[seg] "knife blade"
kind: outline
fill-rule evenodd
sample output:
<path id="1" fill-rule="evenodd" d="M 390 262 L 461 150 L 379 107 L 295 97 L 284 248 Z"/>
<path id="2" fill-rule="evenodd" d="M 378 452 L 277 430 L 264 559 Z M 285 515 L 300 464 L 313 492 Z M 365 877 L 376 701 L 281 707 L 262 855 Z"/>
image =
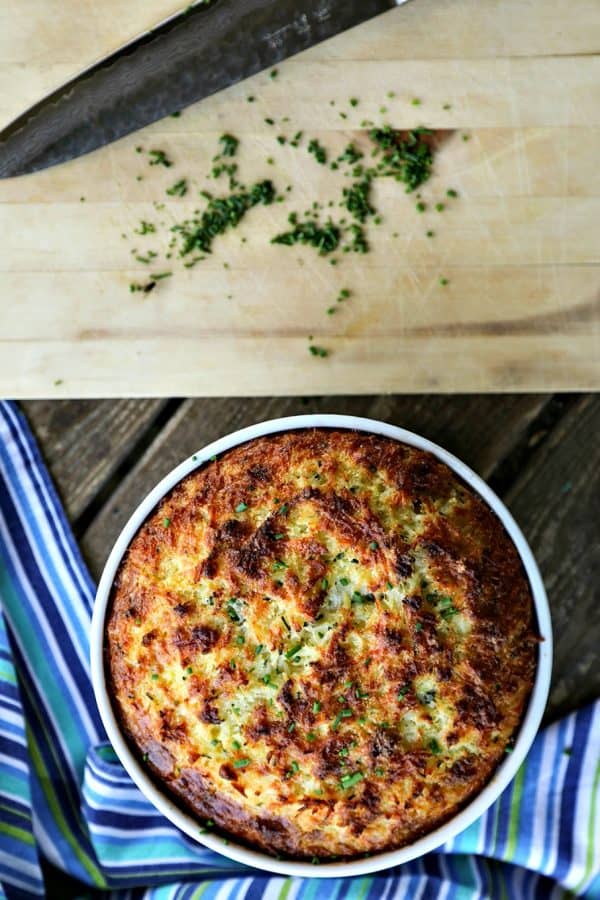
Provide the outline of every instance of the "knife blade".
<path id="1" fill-rule="evenodd" d="M 0 132 L 0 177 L 7 178 L 34 172 L 79 157 L 156 121 L 309 47 L 407 1 L 403 0 L 216 0 L 211 4 L 194 6 L 164 22 L 91 67 L 36 104 Z"/>

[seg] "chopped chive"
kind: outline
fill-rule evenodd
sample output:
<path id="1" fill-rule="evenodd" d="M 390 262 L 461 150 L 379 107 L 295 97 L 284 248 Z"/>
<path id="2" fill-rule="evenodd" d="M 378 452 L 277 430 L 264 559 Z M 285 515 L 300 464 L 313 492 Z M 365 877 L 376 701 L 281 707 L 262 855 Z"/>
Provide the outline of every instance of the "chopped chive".
<path id="1" fill-rule="evenodd" d="M 171 524 L 171 519 L 167 517 L 165 517 L 162 522 L 162 524 L 164 528 L 168 528 Z"/>
<path id="2" fill-rule="evenodd" d="M 374 594 L 370 593 L 362 594 L 358 591 L 354 591 L 352 597 L 352 604 L 363 604 L 374 603 L 376 599 Z"/>
<path id="3" fill-rule="evenodd" d="M 188 186 L 187 179 L 184 178 L 176 182 L 172 187 L 167 189 L 166 193 L 171 196 L 177 196 L 182 197 L 186 195 L 188 191 Z"/>
<path id="4" fill-rule="evenodd" d="M 239 503 L 235 510 L 238 514 L 248 509 L 247 503 L 242 502 L 240 503 Z"/>
<path id="5" fill-rule="evenodd" d="M 332 724 L 332 730 L 336 730 L 343 719 L 347 718 L 352 716 L 352 709 L 346 708 L 340 711 L 336 716 Z"/>
<path id="6" fill-rule="evenodd" d="M 234 622 L 240 622 L 241 618 L 233 605 L 235 602 L 236 598 L 231 598 L 227 604 L 227 610 L 230 620 Z"/>
<path id="7" fill-rule="evenodd" d="M 238 769 L 239 768 L 243 768 L 249 765 L 250 765 L 250 759 L 246 758 L 241 758 L 243 759 L 234 760 L 233 763 L 234 768 Z"/>
<path id="8" fill-rule="evenodd" d="M 316 161 L 320 164 L 325 164 L 327 160 L 327 153 L 318 140 L 312 139 L 308 145 L 308 152 L 315 156 Z"/>
<path id="9" fill-rule="evenodd" d="M 285 655 L 288 660 L 295 656 L 302 649 L 303 645 L 302 643 L 298 643 L 288 650 Z"/>
<path id="10" fill-rule="evenodd" d="M 364 774 L 358 771 L 352 774 L 342 775 L 340 781 L 341 787 L 344 789 L 348 789 L 354 786 L 358 783 L 364 778 Z"/>
<path id="11" fill-rule="evenodd" d="M 150 150 L 148 155 L 150 156 L 150 165 L 152 166 L 161 165 L 167 168 L 171 167 L 173 164 L 164 151 L 160 150 Z"/>

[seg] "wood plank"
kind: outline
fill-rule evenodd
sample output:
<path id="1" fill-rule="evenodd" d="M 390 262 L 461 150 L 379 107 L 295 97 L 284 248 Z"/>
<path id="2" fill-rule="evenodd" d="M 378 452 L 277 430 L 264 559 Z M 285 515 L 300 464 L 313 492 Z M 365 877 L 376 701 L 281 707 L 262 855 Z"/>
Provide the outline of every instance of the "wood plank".
<path id="1" fill-rule="evenodd" d="M 600 197 L 600 171 L 597 163 L 600 127 L 587 125 L 565 129 L 561 127 L 489 128 L 476 130 L 466 143 L 459 136 L 439 149 L 435 162 L 436 182 L 442 192 L 452 185 L 466 204 L 481 199 L 489 202 L 503 197 Z M 172 170 L 149 170 L 146 157 L 140 158 L 134 150 L 142 141 L 147 148 L 149 135 L 158 136 L 176 165 L 177 179 L 182 175 L 192 178 L 193 188 L 215 190 L 215 182 L 207 178 L 223 129 L 199 131 L 190 110 L 177 119 L 168 119 L 143 133 L 127 138 L 116 146 L 56 168 L 37 173 L 35 177 L 8 180 L 2 183 L 0 202 L 10 204 L 79 204 L 83 193 L 87 203 L 123 203 L 123 226 L 137 225 L 131 203 L 167 202 L 165 216 L 179 215 L 184 203 L 164 193 L 176 179 Z M 262 118 L 252 126 L 248 110 L 234 129 L 241 141 L 240 162 L 245 181 L 268 175 L 284 188 L 290 182 L 296 186 L 292 199 L 297 203 L 335 196 L 343 180 L 326 167 L 311 166 L 300 183 L 297 178 L 298 165 L 304 161 L 306 148 L 281 147 L 276 140 L 281 131 L 291 137 L 296 130 L 292 123 L 280 123 L 274 131 L 266 127 Z M 340 131 L 334 111 L 326 129 L 311 128 L 310 135 L 328 148 L 331 159 L 343 152 L 350 141 L 369 152 L 365 128 L 354 127 L 358 116 L 351 110 L 352 123 Z M 447 112 L 427 109 L 412 115 L 411 126 L 422 117 L 443 127 Z M 267 171 L 264 163 L 268 153 L 276 160 L 276 169 Z M 413 198 L 402 198 L 400 210 L 404 211 Z M 391 191 L 395 211 L 399 191 Z M 395 120 L 395 108 L 386 117 Z M 156 209 L 151 210 L 153 218 L 157 220 Z M 377 111 L 376 122 L 384 117 Z"/>
<path id="2" fill-rule="evenodd" d="M 39 396 L 69 397 L 172 396 L 182 392 L 197 396 L 268 396 L 276 384 L 281 396 L 312 394 L 343 395 L 350 387 L 357 393 L 394 392 L 401 383 L 406 393 L 443 392 L 545 391 L 596 390 L 599 382 L 598 334 L 594 324 L 577 326 L 577 341 L 568 341 L 564 334 L 519 334 L 460 336 L 375 337 L 369 340 L 342 337 L 325 341 L 317 331 L 318 344 L 333 348 L 333 356 L 321 360 L 309 354 L 307 337 L 281 337 L 267 346 L 260 338 L 210 334 L 202 344 L 181 336 L 174 340 L 87 340 L 79 344 L 79 354 L 74 355 L 73 343 L 60 341 L 37 342 L 13 341 L 2 346 L 2 359 L 6 371 L 0 372 L 0 394 L 16 397 Z"/>
<path id="3" fill-rule="evenodd" d="M 374 20 L 354 30 L 352 36 L 353 50 L 356 59 L 418 58 L 437 59 L 459 58 L 553 56 L 597 53 L 600 48 L 600 27 L 596 0 L 554 0 L 551 4 L 533 0 L 463 0 L 418 0 L 389 15 L 382 21 Z M 311 51 L 317 58 L 336 58 L 344 52 L 341 40 L 333 40 Z"/>
<path id="4" fill-rule="evenodd" d="M 32 427 L 70 520 L 76 519 L 115 473 L 164 406 L 164 401 L 154 400 L 79 401 L 31 401 L 22 405 Z"/>
<path id="5" fill-rule="evenodd" d="M 358 124 L 363 118 L 376 119 L 383 103 L 388 107 L 397 127 L 412 127 L 415 121 L 414 98 L 422 100 L 418 120 L 434 127 L 489 128 L 546 126 L 596 126 L 600 124 L 600 59 L 596 56 L 537 57 L 435 60 L 419 59 L 416 47 L 415 58 L 408 60 L 354 60 L 351 47 L 340 58 L 325 61 L 305 59 L 309 52 L 286 61 L 280 77 L 273 79 L 262 73 L 204 100 L 187 111 L 188 126 L 201 131 L 223 128 L 258 128 L 266 115 L 278 120 L 293 111 L 294 124 L 299 128 L 344 130 L 348 122 Z M 20 64 L 4 63 L 0 68 L 0 122 L 7 122 L 26 107 L 29 100 L 15 100 L 14 86 L 19 76 L 29 78 L 31 72 Z M 353 95 L 361 100 L 351 117 L 348 100 Z M 36 81 L 36 87 L 27 93 L 37 98 L 44 93 Z M 166 120 L 161 127 L 172 131 L 171 121 Z M 347 120 L 339 118 L 339 110 L 347 112 Z M 255 96 L 259 102 L 248 103 L 247 96 Z M 386 99 L 392 90 L 396 95 L 393 100 Z M 290 110 L 290 92 L 295 100 Z"/>
<path id="6" fill-rule="evenodd" d="M 277 79 L 260 74 L 192 106 L 186 111 L 187 125 L 199 131 L 207 129 L 258 129 L 267 115 L 277 120 L 290 114 L 298 128 L 344 130 L 350 125 L 358 126 L 362 119 L 378 120 L 383 103 L 397 128 L 410 128 L 417 122 L 438 128 L 447 127 L 471 129 L 493 128 L 597 126 L 600 122 L 600 56 L 584 56 L 465 59 L 461 56 L 438 60 L 420 59 L 420 48 L 415 45 L 411 59 L 381 59 L 377 53 L 372 59 L 355 60 L 351 46 L 338 58 L 326 61 L 307 59 L 314 51 L 286 60 Z M 163 120 L 161 130 L 172 131 L 171 121 Z M 355 96 L 360 102 L 354 110 L 348 103 Z M 255 96 L 256 102 L 248 103 L 247 96 Z M 413 99 L 421 100 L 417 111 Z M 393 91 L 396 97 L 389 99 L 387 94 Z M 348 119 L 339 117 L 343 111 Z"/>
<path id="7" fill-rule="evenodd" d="M 260 340 L 267 330 L 273 339 L 305 338 L 309 332 L 324 340 L 372 338 L 405 339 L 507 335 L 548 335 L 558 326 L 566 333 L 580 333 L 593 326 L 599 306 L 587 266 L 454 266 L 450 260 L 438 260 L 437 266 L 413 267 L 382 263 L 373 278 L 374 266 L 349 266 L 340 273 L 336 268 L 313 266 L 308 256 L 297 257 L 288 251 L 289 266 L 271 271 L 258 255 L 250 273 L 238 258 L 226 270 L 210 264 L 201 274 L 183 273 L 148 298 L 136 294 L 135 303 L 123 303 L 124 284 L 121 291 L 99 292 L 98 301 L 74 303 L 79 296 L 89 296 L 98 285 L 98 276 L 86 272 L 75 277 L 64 273 L 12 273 L 0 278 L 1 291 L 12 300 L 0 341 L 9 345 L 12 341 L 37 342 L 126 341 L 132 330 L 140 339 L 172 344 L 211 337 Z M 352 286 L 351 297 L 330 316 L 325 315 L 342 288 Z M 311 284 L 293 280 L 299 259 L 304 259 Z M 59 299 L 52 307 L 42 302 L 48 289 L 63 299 L 71 294 L 72 304 Z M 127 360 L 113 376 L 121 379 L 126 391 Z M 279 294 L 280 302 L 274 310 L 268 303 L 269 291 Z M 148 276 L 139 270 L 129 272 L 130 278 L 141 280 Z M 440 275 L 448 276 L 448 285 L 439 285 Z M 117 281 L 107 274 L 106 283 Z M 230 381 L 224 372 L 224 387 Z"/>
<path id="8" fill-rule="evenodd" d="M 583 265 L 600 263 L 600 240 L 590 224 L 600 219 L 600 197 L 483 199 L 457 204 L 439 214 L 422 217 L 411 209 L 415 201 L 387 186 L 380 191 L 379 209 L 386 220 L 386 229 L 374 239 L 371 254 L 341 260 L 340 273 L 329 274 L 328 262 L 309 249 L 295 250 L 271 244 L 271 238 L 289 228 L 286 215 L 303 205 L 303 198 L 254 211 L 250 221 L 251 246 L 242 245 L 240 239 L 248 228 L 229 234 L 217 244 L 215 255 L 190 271 L 178 271 L 178 287 L 185 274 L 192 285 L 204 273 L 222 269 L 224 259 L 230 267 L 256 270 L 259 284 L 273 268 L 278 278 L 283 272 L 302 283 L 306 274 L 298 271 L 298 258 L 321 274 L 321 279 L 340 280 L 344 274 L 383 268 L 418 268 L 433 263 L 462 268 L 483 265 Z M 0 232 L 5 235 L 3 270 L 10 272 L 117 272 L 130 276 L 132 272 L 145 275 L 150 268 L 132 258 L 132 246 L 140 253 L 151 248 L 161 254 L 149 270 L 165 265 L 172 218 L 159 219 L 151 203 L 129 203 L 125 220 L 117 203 L 0 205 Z M 133 233 L 140 221 L 165 222 L 163 234 L 140 237 Z M 194 203 L 179 204 L 178 215 L 181 219 L 193 216 Z M 426 237 L 426 229 L 436 226 L 437 242 Z M 125 282 L 121 300 L 131 303 Z M 441 197 L 440 187 L 430 200 L 432 204 Z M 128 242 L 121 238 L 123 231 L 132 235 Z M 10 227 L 18 219 L 22 231 Z M 107 288 L 118 286 L 108 281 Z"/>
<path id="9" fill-rule="evenodd" d="M 555 0 L 551 5 L 543 0 L 495 0 L 484 5 L 477 0 L 420 0 L 310 50 L 306 57 L 308 61 L 343 59 L 427 59 L 569 55 L 595 53 L 600 47 L 600 31 L 595 0 Z M 0 75 L 0 121 L 9 119 L 83 68 L 183 6 L 179 0 L 131 0 L 125 5 L 117 0 L 104 0 L 101 8 L 89 0 L 46 0 L 42 3 L 24 5 L 14 0 L 0 7 L 0 59 L 4 60 Z"/>
<path id="10" fill-rule="evenodd" d="M 418 398 L 381 396 L 297 399 L 225 400 L 188 401 L 184 403 L 109 499 L 82 537 L 82 547 L 94 576 L 98 577 L 113 542 L 136 506 L 150 489 L 180 461 L 217 437 L 260 420 L 311 412 L 337 412 L 386 420 L 421 433 L 456 453 L 485 477 L 489 476 L 498 464 L 514 447 L 529 424 L 543 409 L 549 399 L 538 396 L 468 397 L 426 397 Z"/>
<path id="11" fill-rule="evenodd" d="M 561 420 L 531 459 L 521 477 L 507 494 L 507 501 L 528 539 L 539 563 L 549 596 L 556 645 L 553 684 L 547 716 L 550 720 L 600 696 L 600 667 L 597 662 L 600 643 L 600 522 L 598 513 L 600 493 L 600 396 L 586 396 Z"/>

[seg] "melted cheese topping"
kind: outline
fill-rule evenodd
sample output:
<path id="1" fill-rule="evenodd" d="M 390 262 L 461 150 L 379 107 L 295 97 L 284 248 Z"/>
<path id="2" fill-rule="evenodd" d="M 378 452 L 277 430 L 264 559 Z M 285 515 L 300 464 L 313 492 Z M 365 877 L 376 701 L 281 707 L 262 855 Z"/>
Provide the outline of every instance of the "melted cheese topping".
<path id="1" fill-rule="evenodd" d="M 349 856 L 399 847 L 443 822 L 487 782 L 518 726 L 533 682 L 536 654 L 529 587 L 516 550 L 491 510 L 435 457 L 391 440 L 361 433 L 315 429 L 272 436 L 238 447 L 189 476 L 166 497 L 134 538 L 116 581 L 107 631 L 107 659 L 116 708 L 126 733 L 150 769 L 197 815 L 243 841 L 298 858 Z"/>

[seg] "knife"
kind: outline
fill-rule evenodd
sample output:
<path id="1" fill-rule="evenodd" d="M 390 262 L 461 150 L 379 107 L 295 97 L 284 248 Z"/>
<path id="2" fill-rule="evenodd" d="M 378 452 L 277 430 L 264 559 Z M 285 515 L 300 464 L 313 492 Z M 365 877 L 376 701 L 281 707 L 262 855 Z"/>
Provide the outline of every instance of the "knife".
<path id="1" fill-rule="evenodd" d="M 34 172 L 79 157 L 181 109 L 313 45 L 403 3 L 408 0 L 216 0 L 206 3 L 201 1 L 134 40 L 74 78 L 33 106 L 0 132 L 0 177 L 6 178 Z"/>

